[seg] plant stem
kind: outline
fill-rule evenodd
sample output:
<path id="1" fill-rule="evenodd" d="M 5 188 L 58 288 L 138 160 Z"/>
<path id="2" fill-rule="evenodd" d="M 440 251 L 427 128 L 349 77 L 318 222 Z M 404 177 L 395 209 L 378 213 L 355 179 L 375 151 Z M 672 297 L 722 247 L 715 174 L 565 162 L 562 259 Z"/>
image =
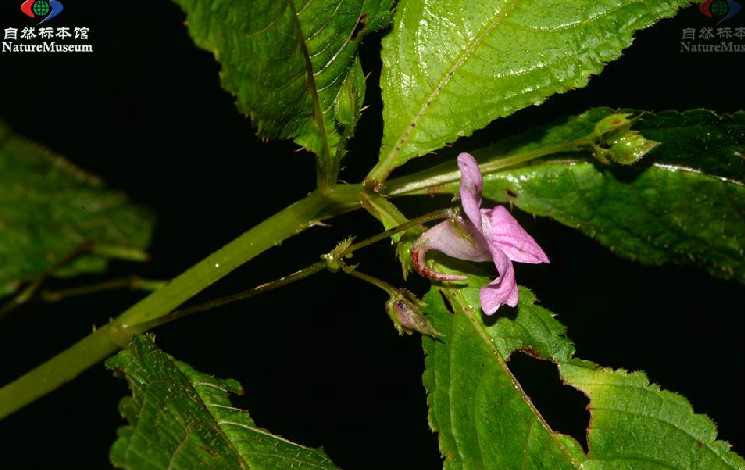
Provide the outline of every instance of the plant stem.
<path id="1" fill-rule="evenodd" d="M 116 319 L 121 324 L 132 324 L 146 322 L 167 314 L 179 305 L 254 257 L 311 226 L 328 202 L 319 192 L 313 192 L 306 198 L 286 208 L 258 225 L 210 255 L 171 281 L 162 288 L 133 306 Z"/>
<path id="2" fill-rule="evenodd" d="M 460 181 L 460 173 L 454 162 L 447 162 L 424 171 L 403 177 L 393 179 L 383 185 L 380 189 L 381 194 L 394 197 L 408 195 L 430 194 L 444 188 L 448 184 Z M 486 162 L 480 165 L 481 171 L 484 175 L 519 166 L 536 159 L 550 155 L 568 151 L 591 144 L 595 139 L 588 137 L 578 139 L 538 148 L 511 155 L 492 157 Z M 477 156 L 485 151 L 473 152 Z"/>
<path id="3" fill-rule="evenodd" d="M 359 187 L 341 187 L 336 191 L 326 194 L 316 191 L 264 221 L 207 257 L 123 313 L 109 324 L 95 331 L 74 345 L 0 389 L 0 419 L 14 412 L 72 379 L 85 370 L 126 345 L 128 333 L 119 325 L 145 323 L 168 314 L 179 305 L 257 255 L 325 218 L 359 207 Z"/>
<path id="4" fill-rule="evenodd" d="M 313 264 L 294 273 L 250 289 L 199 304 L 194 306 L 176 310 L 169 314 L 148 322 L 131 325 L 122 325 L 122 328 L 134 334 L 138 334 L 178 319 L 191 315 L 227 305 L 234 302 L 247 299 L 292 283 L 327 269 L 327 264 L 324 260 Z"/>
<path id="5" fill-rule="evenodd" d="M 256 226 L 195 265 L 123 313 L 109 324 L 95 331 L 79 342 L 0 389 L 0 419 L 10 414 L 69 381 L 85 370 L 124 346 L 133 332 L 122 325 L 147 325 L 167 315 L 184 302 L 257 255 L 326 218 L 359 208 L 361 198 L 366 208 L 388 228 L 397 227 L 375 237 L 373 241 L 364 241 L 352 246 L 352 251 L 428 221 L 449 216 L 450 210 L 436 212 L 408 222 L 396 207 L 381 195 L 367 192 L 359 185 L 342 185 L 330 190 L 322 187 L 304 199 L 293 204 Z M 383 190 L 390 195 L 404 195 L 420 193 L 434 186 L 458 180 L 458 172 L 442 172 L 438 166 L 431 171 L 391 181 Z M 482 166 L 489 171 L 495 171 L 576 146 L 578 142 L 570 142 L 500 159 Z"/>
<path id="6" fill-rule="evenodd" d="M 341 270 L 346 274 L 364 281 L 377 287 L 381 289 L 391 296 L 395 296 L 398 291 L 398 289 L 393 286 L 385 281 L 375 277 L 362 273 L 358 271 L 353 268 Z"/>
<path id="7" fill-rule="evenodd" d="M 361 199 L 362 207 L 382 223 L 385 228 L 389 229 L 405 223 L 407 219 L 394 204 L 389 201 L 385 196 L 372 192 L 365 191 L 361 193 Z"/>
<path id="8" fill-rule="evenodd" d="M 377 242 L 386 238 L 389 238 L 399 233 L 407 230 L 411 228 L 416 227 L 425 223 L 451 217 L 457 214 L 457 209 L 451 208 L 438 210 L 410 220 L 399 225 L 367 239 L 352 245 L 344 253 L 350 253 Z"/>
<path id="9" fill-rule="evenodd" d="M 252 258 L 324 219 L 359 208 L 361 199 L 365 208 L 388 228 L 396 227 L 380 235 L 351 246 L 347 253 L 426 222 L 451 215 L 451 210 L 439 211 L 408 222 L 395 206 L 377 192 L 393 196 L 427 193 L 459 179 L 459 173 L 447 165 L 441 165 L 425 172 L 393 180 L 383 187 L 382 183 L 392 169 L 392 159 L 375 167 L 368 176 L 364 185 L 329 186 L 339 168 L 331 160 L 328 148 L 323 159 L 319 160 L 319 189 L 259 224 L 198 263 L 123 313 L 109 324 L 95 331 L 74 345 L 0 389 L 0 419 L 10 414 L 69 381 L 85 370 L 127 344 L 137 325 L 145 327 L 157 323 L 181 304 Z M 543 156 L 568 150 L 588 143 L 588 137 L 533 150 L 490 161 L 480 166 L 485 173 L 512 167 Z M 310 267 L 313 272 L 321 271 L 320 262 Z M 256 291 L 245 296 L 253 296 L 260 292 L 261 286 Z"/>
<path id="10" fill-rule="evenodd" d="M 111 258 L 137 262 L 144 262 L 149 261 L 149 255 L 146 251 L 136 248 L 111 245 L 106 245 L 94 244 L 91 248 L 91 253 L 107 258 Z"/>
<path id="11" fill-rule="evenodd" d="M 323 261 L 314 263 L 294 273 L 249 289 L 230 295 L 215 299 L 193 306 L 176 310 L 169 314 L 147 322 L 130 325 L 121 323 L 120 327 L 133 334 L 137 334 L 190 315 L 227 305 L 234 302 L 247 299 L 266 292 L 282 287 L 320 272 L 331 268 L 334 264 L 339 263 L 345 273 L 350 274 L 344 260 L 356 251 L 424 223 L 452 216 L 454 213 L 454 209 L 443 209 L 426 214 L 403 224 L 344 248 L 343 243 L 326 255 L 322 256 Z M 388 293 L 398 290 L 386 283 Z M 377 279 L 378 283 L 368 281 L 379 286 L 384 282 Z M 368 280 L 371 276 L 363 275 L 358 277 Z"/>
<path id="12" fill-rule="evenodd" d="M 41 290 L 35 298 L 44 302 L 58 302 L 63 300 L 68 297 L 78 296 L 118 289 L 154 291 L 163 286 L 168 282 L 143 279 L 136 276 L 128 276 L 123 278 L 114 279 L 84 286 L 76 287 L 54 291 L 46 290 Z"/>
<path id="13" fill-rule="evenodd" d="M 109 324 L 96 330 L 66 350 L 14 381 L 0 389 L 0 418 L 4 418 L 19 409 L 73 379 L 86 369 L 121 348 L 126 347 L 128 340 L 122 337 L 121 332 Z"/>
<path id="14" fill-rule="evenodd" d="M 82 254 L 91 251 L 92 245 L 87 243 L 78 247 L 67 254 L 60 259 L 38 276 L 21 292 L 11 300 L 0 307 L 0 320 L 21 305 L 29 301 L 36 293 L 46 279 L 56 271 L 78 257 Z"/>

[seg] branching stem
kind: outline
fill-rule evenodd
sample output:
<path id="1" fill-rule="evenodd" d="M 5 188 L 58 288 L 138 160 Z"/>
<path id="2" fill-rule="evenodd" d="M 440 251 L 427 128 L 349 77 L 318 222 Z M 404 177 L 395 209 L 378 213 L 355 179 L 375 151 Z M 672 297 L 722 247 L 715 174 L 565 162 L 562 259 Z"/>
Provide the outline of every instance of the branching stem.
<path id="1" fill-rule="evenodd" d="M 47 278 L 59 269 L 74 260 L 79 256 L 85 253 L 90 252 L 92 248 L 92 244 L 86 243 L 76 248 L 61 258 L 32 281 L 16 296 L 11 300 L 7 302 L 0 307 L 0 320 L 6 316 L 21 305 L 29 301 L 36 293 Z"/>
<path id="2" fill-rule="evenodd" d="M 120 326 L 125 330 L 134 334 L 138 334 L 181 318 L 220 307 L 242 300 L 248 299 L 255 296 L 287 285 L 327 269 L 327 263 L 322 261 L 313 264 L 294 273 L 256 287 L 252 288 L 230 295 L 208 301 L 194 306 L 176 310 L 168 315 L 147 322 L 130 325 L 124 324 Z"/>
<path id="3" fill-rule="evenodd" d="M 131 325 L 150 322 L 168 314 L 184 302 L 259 254 L 324 219 L 359 207 L 359 189 L 342 187 L 330 193 L 315 191 L 305 198 L 289 206 L 243 234 L 204 259 L 123 313 L 109 324 L 96 330 L 80 341 L 14 381 L 0 388 L 0 418 L 7 416 L 76 377 L 80 373 L 126 345 L 126 335 L 120 325 L 124 324 Z"/>
<path id="4" fill-rule="evenodd" d="M 395 294 L 398 289 L 384 281 L 356 271 L 353 267 L 349 267 L 344 261 L 358 250 L 424 223 L 450 217 L 457 213 L 456 209 L 450 208 L 432 212 L 413 219 L 403 224 L 368 238 L 358 243 L 344 247 L 345 242 L 330 252 L 321 257 L 324 261 L 314 263 L 294 273 L 246 290 L 189 307 L 176 310 L 165 316 L 146 322 L 134 324 L 119 324 L 121 328 L 132 334 L 138 334 L 181 318 L 227 305 L 241 300 L 245 300 L 263 293 L 282 287 L 313 275 L 327 269 L 337 271 L 333 266 L 339 266 L 342 272 L 366 281 L 384 290 L 391 295 Z"/>

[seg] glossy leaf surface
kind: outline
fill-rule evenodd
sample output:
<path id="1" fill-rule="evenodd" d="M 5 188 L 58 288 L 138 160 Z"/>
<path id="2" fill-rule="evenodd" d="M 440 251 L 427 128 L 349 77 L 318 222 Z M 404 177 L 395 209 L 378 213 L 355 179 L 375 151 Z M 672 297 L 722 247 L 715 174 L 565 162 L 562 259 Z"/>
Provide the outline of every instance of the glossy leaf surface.
<path id="1" fill-rule="evenodd" d="M 384 105 L 384 134 L 379 163 L 370 176 L 374 181 L 382 181 L 389 171 L 411 159 L 438 149 L 485 126 L 494 119 L 505 116 L 530 105 L 537 105 L 550 95 L 585 86 L 591 75 L 598 74 L 606 63 L 619 57 L 623 49 L 629 46 L 635 32 L 675 13 L 676 9 L 689 3 L 683 0 L 646 2 L 619 0 L 594 1 L 568 0 L 553 2 L 507 0 L 465 3 L 452 0 L 404 0 L 399 2 L 392 32 L 384 39 L 382 54 L 384 65 L 381 81 Z"/>

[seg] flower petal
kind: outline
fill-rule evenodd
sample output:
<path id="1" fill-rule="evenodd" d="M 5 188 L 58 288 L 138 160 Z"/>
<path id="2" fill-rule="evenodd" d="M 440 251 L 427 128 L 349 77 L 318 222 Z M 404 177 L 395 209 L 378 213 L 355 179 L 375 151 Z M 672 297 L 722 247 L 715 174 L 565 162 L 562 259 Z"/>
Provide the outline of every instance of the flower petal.
<path id="1" fill-rule="evenodd" d="M 440 281 L 453 280 L 466 280 L 465 276 L 443 273 L 430 270 L 426 264 L 426 252 L 430 250 L 436 250 L 455 258 L 464 260 L 481 262 L 491 260 L 492 256 L 487 247 L 471 235 L 462 220 L 455 221 L 451 220 L 446 220 L 427 230 L 417 241 L 411 249 L 413 266 L 420 274 L 431 279 Z"/>
<path id="2" fill-rule="evenodd" d="M 463 208 L 469 220 L 476 228 L 479 232 L 483 233 L 482 222 L 480 208 L 482 201 L 482 195 L 483 181 L 481 173 L 477 163 L 473 156 L 463 151 L 457 158 L 458 165 L 461 173 L 460 196 Z"/>
<path id="3" fill-rule="evenodd" d="M 480 300 L 483 311 L 488 315 L 494 314 L 502 305 L 506 304 L 512 307 L 516 306 L 518 302 L 518 290 L 514 275 L 514 268 L 512 262 L 503 251 L 497 248 L 492 250 L 493 260 L 500 276 L 480 290 Z"/>
<path id="4" fill-rule="evenodd" d="M 485 234 L 488 237 L 490 245 L 496 245 L 505 253 L 507 257 L 513 261 L 524 263 L 550 263 L 546 254 L 533 238 L 524 230 L 504 206 L 496 206 L 491 212 L 490 216 L 491 222 L 491 237 Z"/>

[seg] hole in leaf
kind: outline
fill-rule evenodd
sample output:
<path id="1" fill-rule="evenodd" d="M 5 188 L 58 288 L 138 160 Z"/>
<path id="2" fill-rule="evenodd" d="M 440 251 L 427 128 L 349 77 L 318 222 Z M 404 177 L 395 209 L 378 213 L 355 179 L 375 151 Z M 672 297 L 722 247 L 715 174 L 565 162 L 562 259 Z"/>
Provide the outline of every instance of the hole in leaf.
<path id="1" fill-rule="evenodd" d="M 571 436 L 580 443 L 586 453 L 588 449 L 586 431 L 589 425 L 590 414 L 586 408 L 590 401 L 583 393 L 561 382 L 556 365 L 550 361 L 537 359 L 530 356 L 531 352 L 518 352 L 511 355 L 509 361 L 509 367 L 539 412 L 554 431 Z"/>
<path id="2" fill-rule="evenodd" d="M 449 300 L 445 294 L 442 290 L 438 290 L 443 300 L 445 306 L 448 311 L 452 314 L 454 314 L 454 310 Z"/>

